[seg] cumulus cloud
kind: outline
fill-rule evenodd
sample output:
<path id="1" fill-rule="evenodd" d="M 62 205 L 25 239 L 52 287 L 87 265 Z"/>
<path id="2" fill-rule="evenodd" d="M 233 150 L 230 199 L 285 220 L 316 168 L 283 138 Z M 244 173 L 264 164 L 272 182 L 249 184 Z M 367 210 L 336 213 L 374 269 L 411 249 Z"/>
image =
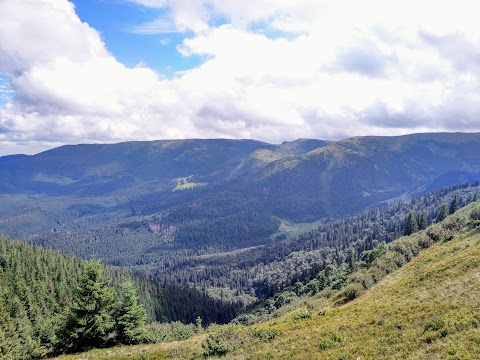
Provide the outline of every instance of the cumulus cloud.
<path id="1" fill-rule="evenodd" d="M 108 142 L 138 139 L 208 137 L 253 138 L 273 142 L 309 137 L 333 139 L 357 135 L 386 135 L 425 131 L 480 131 L 480 32 L 473 1 L 459 0 L 454 3 L 426 1 L 420 3 L 409 0 L 399 3 L 371 0 L 356 2 L 341 0 L 260 0 L 250 7 L 235 0 L 128 0 L 158 12 L 159 18 L 130 30 L 138 34 L 158 34 L 160 48 L 173 31 L 185 36 L 178 48 L 179 56 L 202 57 L 203 63 L 197 67 L 177 73 L 170 79 L 155 72 L 144 63 L 129 69 L 114 58 L 96 30 L 79 19 L 72 4 L 66 0 L 0 0 L 0 74 L 0 100 L 7 102 L 0 107 L 0 153 L 34 152 L 63 143 Z"/>

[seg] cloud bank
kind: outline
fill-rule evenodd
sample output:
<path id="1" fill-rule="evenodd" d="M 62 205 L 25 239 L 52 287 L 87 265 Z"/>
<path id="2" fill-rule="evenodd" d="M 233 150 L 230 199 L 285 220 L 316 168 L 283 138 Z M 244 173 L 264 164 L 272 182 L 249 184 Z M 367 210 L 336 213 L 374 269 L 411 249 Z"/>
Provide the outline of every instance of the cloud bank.
<path id="1" fill-rule="evenodd" d="M 430 1 L 414 2 L 409 0 L 397 3 L 369 0 L 358 2 L 338 0 L 259 0 L 251 7 L 234 0 L 128 0 L 162 15 L 153 22 L 138 25 L 133 31 L 138 34 L 158 34 L 159 43 L 166 33 L 176 32 L 184 34 L 184 40 L 178 48 L 179 56 L 198 56 L 204 60 L 201 65 L 167 78 L 144 65 L 129 69 L 114 58 L 97 31 L 78 18 L 73 4 L 65 0 L 0 0 L 0 94 L 5 102 L 0 108 L 0 154 L 31 153 L 65 143 L 99 142 L 200 137 L 254 138 L 271 142 L 305 138 L 335 139 L 358 135 L 390 135 L 430 131 L 480 131 L 480 30 L 473 1 L 439 2 Z"/>

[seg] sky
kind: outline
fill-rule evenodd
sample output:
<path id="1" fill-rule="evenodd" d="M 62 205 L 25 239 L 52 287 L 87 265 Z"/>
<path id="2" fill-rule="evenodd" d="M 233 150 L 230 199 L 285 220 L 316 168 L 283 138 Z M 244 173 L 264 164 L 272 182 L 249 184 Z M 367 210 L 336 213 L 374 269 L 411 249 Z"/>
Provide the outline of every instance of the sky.
<path id="1" fill-rule="evenodd" d="M 122 141 L 187 138 L 252 138 L 276 144 L 300 138 L 335 139 L 368 135 L 397 135 L 422 132 L 480 132 L 480 31 L 476 1 L 302 0 L 258 0 L 250 2 L 233 0 L 0 0 L 0 155 L 22 153 L 31 154 L 65 144 L 118 142 Z"/>

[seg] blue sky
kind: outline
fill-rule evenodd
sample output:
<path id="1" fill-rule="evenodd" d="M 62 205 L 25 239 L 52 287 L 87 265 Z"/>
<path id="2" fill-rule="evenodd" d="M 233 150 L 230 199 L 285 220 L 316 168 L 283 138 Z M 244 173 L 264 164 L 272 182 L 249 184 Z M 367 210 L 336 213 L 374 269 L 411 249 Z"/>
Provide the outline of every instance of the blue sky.
<path id="1" fill-rule="evenodd" d="M 252 138 L 274 143 L 303 138 L 334 139 L 366 135 L 395 135 L 423 132 L 452 131 L 480 132 L 480 35 L 476 2 L 469 0 L 449 2 L 407 0 L 400 2 L 377 0 L 258 0 L 247 5 L 237 0 L 53 0 L 0 0 L 0 155 L 19 153 L 31 154 L 62 144 L 117 142 L 121 141 L 184 138 Z"/>
<path id="2" fill-rule="evenodd" d="M 201 57 L 193 56 L 187 57 L 181 56 L 176 47 L 181 44 L 184 38 L 193 35 L 188 33 L 179 33 L 173 32 L 169 33 L 143 34 L 135 33 L 135 28 L 166 15 L 167 9 L 152 9 L 147 7 L 121 0 L 74 0 L 76 12 L 80 19 L 99 31 L 109 51 L 114 55 L 116 59 L 129 67 L 133 67 L 142 62 L 163 75 L 169 77 L 173 76 L 175 72 L 190 69 L 199 65 L 202 61 Z"/>

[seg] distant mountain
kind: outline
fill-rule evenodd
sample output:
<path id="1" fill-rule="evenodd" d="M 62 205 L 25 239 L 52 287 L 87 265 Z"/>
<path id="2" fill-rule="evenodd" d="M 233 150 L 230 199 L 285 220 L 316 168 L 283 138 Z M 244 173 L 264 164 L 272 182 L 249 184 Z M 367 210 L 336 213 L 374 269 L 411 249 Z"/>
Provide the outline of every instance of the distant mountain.
<path id="1" fill-rule="evenodd" d="M 240 140 L 209 139 L 205 140 L 171 140 L 144 142 L 128 142 L 116 144 L 100 144 L 64 146 L 32 156 L 8 156 L 0 158 L 0 191 L 13 193 L 18 192 L 28 192 L 60 195 L 67 194 L 100 195 L 136 184 L 151 181 L 162 181 L 194 175 L 204 175 L 213 173 L 227 164 L 240 160 L 259 148 L 271 148 L 268 144 L 252 140 Z"/>
<path id="2" fill-rule="evenodd" d="M 424 192 L 440 187 L 478 178 L 480 171 L 480 134 L 447 134 L 419 134 L 395 137 L 360 137 L 334 142 L 300 156 L 278 160 L 267 165 L 259 173 L 251 175 L 249 182 L 267 189 L 269 206 L 273 208 L 278 207 L 278 198 L 283 200 L 277 215 L 300 221 L 311 220 L 326 216 L 341 216 L 347 213 L 354 213 L 364 208 L 398 196 Z M 290 206 L 298 202 L 299 206 Z"/>
<path id="3" fill-rule="evenodd" d="M 480 178 L 480 134 L 437 133 L 388 137 L 357 137 L 339 141 L 303 140 L 274 145 L 252 140 L 171 140 L 147 142 L 131 142 L 107 145 L 87 145 L 65 146 L 32 156 L 9 156 L 0 158 L 0 232 L 88 257 L 93 254 L 113 264 L 155 268 L 168 266 L 170 260 L 186 256 L 198 256 L 251 247 L 290 237 L 284 223 L 300 223 L 305 232 L 318 221 L 324 222 L 358 212 L 386 201 L 422 193 L 439 187 Z"/>

